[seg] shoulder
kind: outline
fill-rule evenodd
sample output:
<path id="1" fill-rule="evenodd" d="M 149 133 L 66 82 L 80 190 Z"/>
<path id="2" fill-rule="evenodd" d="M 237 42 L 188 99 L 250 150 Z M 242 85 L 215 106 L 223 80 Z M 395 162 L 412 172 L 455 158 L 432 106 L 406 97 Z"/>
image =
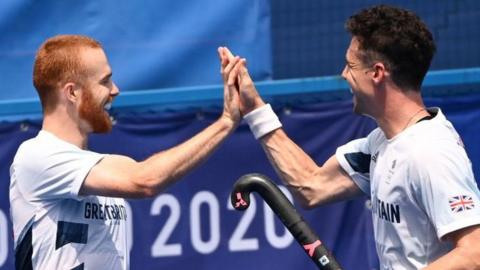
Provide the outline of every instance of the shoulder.
<path id="1" fill-rule="evenodd" d="M 48 151 L 52 149 L 52 147 L 47 147 L 40 142 L 39 135 L 26 141 L 21 144 L 18 149 L 11 165 L 10 170 L 11 181 L 16 181 L 23 187 L 33 186 L 32 180 L 34 182 L 37 177 L 43 170 L 47 163 Z"/>
<path id="2" fill-rule="evenodd" d="M 432 120 L 419 123 L 415 131 L 411 133 L 407 139 L 410 142 L 405 149 L 409 154 L 411 168 L 421 175 L 436 175 L 440 173 L 447 175 L 454 174 L 460 172 L 464 173 L 471 170 L 471 163 L 468 157 L 461 139 L 452 124 L 439 111 L 436 117 Z"/>
<path id="3" fill-rule="evenodd" d="M 55 163 L 67 161 L 72 155 L 74 156 L 86 151 L 80 149 L 77 147 L 61 140 L 49 133 L 41 130 L 37 136 L 22 143 L 19 147 L 13 161 L 12 166 L 16 171 L 21 170 L 36 171 L 43 168 L 53 167 Z"/>
<path id="4" fill-rule="evenodd" d="M 57 151 L 62 149 L 62 146 L 56 143 L 54 136 L 44 131 L 40 131 L 37 136 L 23 142 L 19 147 L 16 154 L 16 158 L 24 158 L 28 157 L 31 160 L 35 159 L 37 161 L 42 161 L 35 158 L 40 158 L 47 156 L 52 152 Z"/>
<path id="5" fill-rule="evenodd" d="M 418 123 L 414 130 L 409 134 L 411 145 L 410 150 L 417 156 L 423 158 L 432 158 L 439 157 L 443 155 L 458 154 L 464 155 L 464 146 L 462 140 L 450 121 L 448 121 L 439 108 L 435 108 L 436 114 L 434 118 L 428 121 L 425 121 Z"/>
<path id="6" fill-rule="evenodd" d="M 23 142 L 19 147 L 15 155 L 14 159 L 13 164 L 20 164 L 26 161 L 28 161 L 27 162 L 32 160 L 41 161 L 46 154 L 46 150 L 50 149 L 45 147 L 40 143 L 39 144 L 39 140 L 38 136 Z"/>
<path id="7" fill-rule="evenodd" d="M 368 134 L 367 139 L 368 144 L 373 145 L 378 145 L 386 140 L 386 138 L 384 132 L 378 127 L 377 127 Z"/>
<path id="8" fill-rule="evenodd" d="M 425 138 L 419 139 L 416 144 L 408 147 L 409 158 L 410 158 L 412 167 L 417 170 L 440 169 L 447 169 L 443 166 L 454 167 L 462 167 L 471 165 L 463 146 L 453 138 L 448 139 L 446 138 L 435 138 L 433 137 L 429 139 Z"/>

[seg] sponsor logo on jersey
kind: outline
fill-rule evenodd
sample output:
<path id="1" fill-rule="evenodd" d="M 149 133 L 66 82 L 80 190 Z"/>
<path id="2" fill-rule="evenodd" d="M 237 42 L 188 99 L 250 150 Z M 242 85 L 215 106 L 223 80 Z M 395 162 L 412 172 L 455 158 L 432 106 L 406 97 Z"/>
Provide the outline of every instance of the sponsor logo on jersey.
<path id="1" fill-rule="evenodd" d="M 392 161 L 392 163 L 391 167 L 388 171 L 386 178 L 385 183 L 390 184 L 391 181 L 395 173 L 395 169 L 397 162 L 396 158 L 395 160 Z"/>
<path id="2" fill-rule="evenodd" d="M 396 204 L 385 202 L 377 198 L 373 198 L 372 201 L 372 210 L 375 215 L 380 219 L 393 223 L 400 223 L 401 219 L 400 210 L 400 206 Z"/>
<path id="3" fill-rule="evenodd" d="M 467 210 L 473 209 L 475 206 L 474 202 L 471 196 L 463 195 L 457 195 L 459 196 L 454 196 L 449 199 L 449 203 L 451 210 L 455 213 L 461 212 Z"/>

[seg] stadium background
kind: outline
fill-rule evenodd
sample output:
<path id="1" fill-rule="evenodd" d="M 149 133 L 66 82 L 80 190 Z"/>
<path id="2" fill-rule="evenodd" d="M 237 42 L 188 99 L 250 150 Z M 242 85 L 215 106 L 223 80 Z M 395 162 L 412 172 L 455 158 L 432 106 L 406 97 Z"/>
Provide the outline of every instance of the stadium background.
<path id="1" fill-rule="evenodd" d="M 367 134 L 375 125 L 371 120 L 352 115 L 350 95 L 345 84 L 338 76 L 344 65 L 344 56 L 350 37 L 344 30 L 343 23 L 354 12 L 380 2 L 393 4 L 415 11 L 429 26 L 437 43 L 438 51 L 425 84 L 424 93 L 428 105 L 441 107 L 457 128 L 471 157 L 475 174 L 479 176 L 480 158 L 480 145 L 477 134 L 480 130 L 480 54 L 478 49 L 480 42 L 480 3 L 472 0 L 442 1 L 310 1 L 266 0 L 144 1 L 56 1 L 9 0 L 0 2 L 0 118 L 0 269 L 13 269 L 13 248 L 8 200 L 9 166 L 19 144 L 37 133 L 41 125 L 40 107 L 31 82 L 32 64 L 36 48 L 48 37 L 62 33 L 88 34 L 102 42 L 112 65 L 115 80 L 122 92 L 114 104 L 115 127 L 111 134 L 91 136 L 90 148 L 98 152 L 125 154 L 140 159 L 160 150 L 174 146 L 202 129 L 218 117 L 221 110 L 221 85 L 216 47 L 224 45 L 248 59 L 249 69 L 266 99 L 270 101 L 279 115 L 288 134 L 321 164 L 339 145 Z M 230 210 L 227 201 L 233 182 L 243 174 L 258 171 L 278 181 L 261 148 L 243 123 L 234 135 L 201 167 L 155 198 L 144 200 L 130 200 L 131 269 L 225 269 L 316 269 L 303 252 L 259 198 L 246 214 Z M 351 201 L 339 203 L 301 212 L 346 269 L 377 269 L 377 260 L 373 243 L 369 205 L 366 197 Z"/>

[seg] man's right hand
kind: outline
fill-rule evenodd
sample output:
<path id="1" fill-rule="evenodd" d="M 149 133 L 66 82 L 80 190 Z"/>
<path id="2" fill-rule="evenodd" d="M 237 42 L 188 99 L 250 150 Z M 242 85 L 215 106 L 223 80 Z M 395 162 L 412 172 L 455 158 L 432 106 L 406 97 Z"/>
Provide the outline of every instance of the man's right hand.
<path id="1" fill-rule="evenodd" d="M 235 84 L 238 89 L 239 97 L 240 101 L 239 105 L 242 116 L 264 105 L 265 105 L 256 88 L 250 76 L 247 68 L 245 59 L 240 59 L 240 65 L 238 75 L 235 79 L 237 80 Z M 220 53 L 220 59 L 223 67 L 232 62 L 236 59 L 231 52 L 227 47 L 221 47 L 222 53 Z"/>
<path id="2" fill-rule="evenodd" d="M 239 82 L 240 95 L 240 110 L 243 115 L 247 114 L 252 111 L 256 109 L 265 105 L 265 103 L 259 94 L 255 86 L 253 81 L 250 76 L 248 70 L 246 66 L 246 62 L 242 62 L 238 78 Z"/>

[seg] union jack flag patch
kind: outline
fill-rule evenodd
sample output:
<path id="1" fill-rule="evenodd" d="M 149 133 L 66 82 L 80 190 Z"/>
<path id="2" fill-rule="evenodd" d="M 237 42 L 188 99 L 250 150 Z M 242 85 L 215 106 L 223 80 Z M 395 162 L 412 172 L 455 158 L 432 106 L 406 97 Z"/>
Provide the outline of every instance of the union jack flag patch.
<path id="1" fill-rule="evenodd" d="M 473 200 L 471 196 L 463 195 L 458 195 L 460 196 L 455 196 L 450 198 L 449 200 L 449 204 L 453 212 L 456 213 L 466 210 L 470 210 L 470 209 L 474 208 L 475 205 Z"/>

